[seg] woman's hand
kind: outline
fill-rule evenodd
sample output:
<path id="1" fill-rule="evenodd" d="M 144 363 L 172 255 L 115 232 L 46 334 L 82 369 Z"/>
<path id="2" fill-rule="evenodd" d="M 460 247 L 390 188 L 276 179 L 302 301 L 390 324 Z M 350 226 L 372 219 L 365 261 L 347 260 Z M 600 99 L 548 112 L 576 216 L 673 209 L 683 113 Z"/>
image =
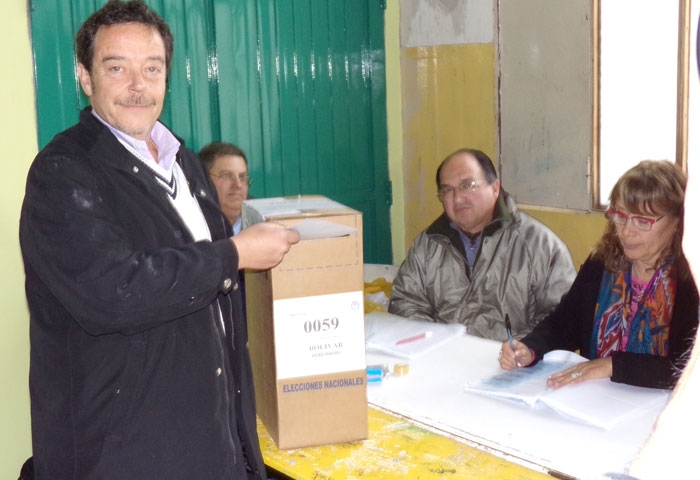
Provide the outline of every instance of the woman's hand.
<path id="1" fill-rule="evenodd" d="M 534 359 L 531 350 L 526 345 L 521 342 L 514 340 L 513 342 L 515 350 L 511 349 L 509 340 L 504 342 L 499 353 L 499 361 L 501 368 L 508 370 L 525 366 L 530 365 Z"/>
<path id="2" fill-rule="evenodd" d="M 580 363 L 568 369 L 550 376 L 547 381 L 547 387 L 556 388 L 569 384 L 577 384 L 587 380 L 603 378 L 610 378 L 612 375 L 612 357 L 604 357 Z"/>

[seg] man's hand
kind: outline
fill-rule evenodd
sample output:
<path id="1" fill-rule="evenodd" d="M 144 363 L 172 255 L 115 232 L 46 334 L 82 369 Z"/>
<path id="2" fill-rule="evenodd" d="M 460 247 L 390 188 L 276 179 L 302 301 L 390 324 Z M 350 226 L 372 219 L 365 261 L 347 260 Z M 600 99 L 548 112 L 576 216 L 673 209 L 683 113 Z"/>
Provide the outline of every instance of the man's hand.
<path id="1" fill-rule="evenodd" d="M 231 238 L 238 252 L 239 260 L 239 269 L 247 268 L 260 270 L 264 270 L 272 268 L 279 264 L 292 245 L 299 242 L 300 236 L 297 231 L 288 229 L 280 224 L 268 222 L 262 222 L 244 229 L 237 235 Z"/>

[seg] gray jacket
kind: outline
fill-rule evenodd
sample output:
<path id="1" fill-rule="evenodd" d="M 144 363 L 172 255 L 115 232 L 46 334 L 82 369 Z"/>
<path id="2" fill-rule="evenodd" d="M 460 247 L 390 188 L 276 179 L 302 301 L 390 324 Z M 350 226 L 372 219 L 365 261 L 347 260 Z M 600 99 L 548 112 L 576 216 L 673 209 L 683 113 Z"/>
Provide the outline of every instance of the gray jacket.
<path id="1" fill-rule="evenodd" d="M 511 320 L 514 338 L 522 338 L 558 304 L 561 298 L 568 290 L 576 274 L 570 254 L 565 244 L 548 228 L 528 215 L 518 210 L 512 196 L 502 190 L 495 208 L 494 220 L 484 229 L 481 247 L 471 271 L 467 263 L 464 248 L 458 233 L 450 225 L 450 220 L 444 213 L 415 239 L 394 281 L 389 309 L 391 313 L 415 319 L 445 323 L 464 323 L 469 334 L 501 341 L 507 340 L 504 318 L 507 312 Z"/>

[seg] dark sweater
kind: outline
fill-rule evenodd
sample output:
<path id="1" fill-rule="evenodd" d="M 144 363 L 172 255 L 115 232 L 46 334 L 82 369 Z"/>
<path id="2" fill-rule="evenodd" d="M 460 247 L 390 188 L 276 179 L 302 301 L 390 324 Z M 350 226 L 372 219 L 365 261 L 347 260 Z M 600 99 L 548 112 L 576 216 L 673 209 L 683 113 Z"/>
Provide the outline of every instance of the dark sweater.
<path id="1" fill-rule="evenodd" d="M 689 351 L 693 344 L 698 323 L 698 292 L 691 278 L 679 279 L 677 284 L 676 299 L 671 320 L 669 345 L 670 349 L 668 357 L 627 352 L 614 352 L 612 356 L 613 366 L 612 381 L 638 386 L 657 388 L 673 388 L 682 369 L 686 364 Z M 569 291 L 552 313 L 541 322 L 527 335 L 521 341 L 534 350 L 538 361 L 547 352 L 558 349 L 571 351 L 580 350 L 581 355 L 590 359 L 595 358 L 596 352 L 591 350 L 591 342 L 596 304 L 604 267 L 602 262 L 589 257 L 582 267 Z"/>

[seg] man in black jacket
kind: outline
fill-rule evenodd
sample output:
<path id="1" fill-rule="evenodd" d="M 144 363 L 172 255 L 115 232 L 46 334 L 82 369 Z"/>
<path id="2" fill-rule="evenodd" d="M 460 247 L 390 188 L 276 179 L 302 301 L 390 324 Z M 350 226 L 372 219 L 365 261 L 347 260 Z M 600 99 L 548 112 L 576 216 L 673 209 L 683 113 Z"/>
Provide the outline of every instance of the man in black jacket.
<path id="1" fill-rule="evenodd" d="M 81 112 L 79 123 L 56 136 L 36 157 L 29 174 L 20 222 L 20 238 L 25 268 L 31 344 L 30 384 L 34 465 L 36 479 L 185 479 L 264 478 L 265 472 L 258 444 L 250 363 L 237 273 L 240 268 L 269 269 L 278 263 L 299 235 L 274 223 L 260 223 L 231 238 L 211 185 L 196 156 L 158 120 L 162 109 L 173 43 L 168 25 L 141 1 L 110 1 L 83 24 L 76 37 L 79 80 L 92 105 Z"/>

